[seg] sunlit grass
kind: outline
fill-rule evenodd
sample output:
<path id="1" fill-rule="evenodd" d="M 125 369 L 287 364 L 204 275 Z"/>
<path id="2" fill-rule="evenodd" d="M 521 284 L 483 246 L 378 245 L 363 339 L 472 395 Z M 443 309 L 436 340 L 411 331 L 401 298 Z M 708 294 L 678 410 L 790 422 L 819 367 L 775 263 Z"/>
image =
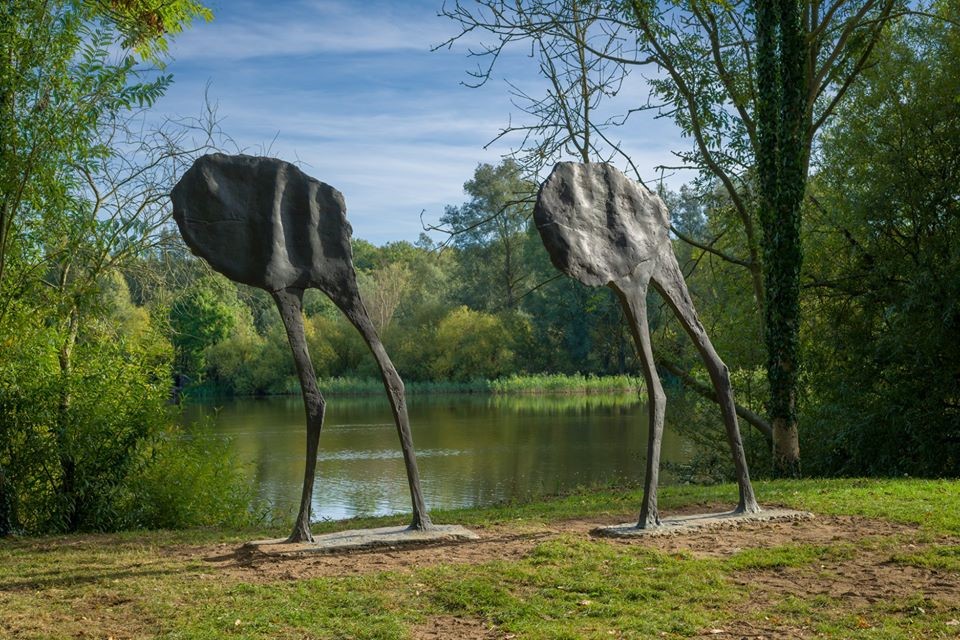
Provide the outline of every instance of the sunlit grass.
<path id="1" fill-rule="evenodd" d="M 408 394 L 483 393 L 509 395 L 532 394 L 602 394 L 623 393 L 636 394 L 642 387 L 642 379 L 625 375 L 599 376 L 575 374 L 528 374 L 508 376 L 494 380 L 477 379 L 466 381 L 405 381 L 405 389 Z M 366 395 L 383 393 L 383 383 L 377 378 L 334 377 L 317 380 L 323 394 L 336 395 Z M 299 391 L 295 385 L 289 389 L 292 394 Z"/>
<path id="2" fill-rule="evenodd" d="M 869 549 L 876 557 L 950 573 L 960 570 L 957 548 L 942 537 L 960 533 L 957 504 L 960 482 L 919 480 L 806 480 L 756 483 L 761 502 L 842 515 L 861 514 L 918 526 L 918 531 L 937 538 L 937 543 L 905 552 L 898 538 L 865 531 L 864 545 L 842 541 L 743 549 L 723 558 L 703 558 L 687 552 L 668 553 L 640 544 L 623 544 L 571 534 L 556 535 L 533 546 L 524 556 L 472 564 L 443 564 L 353 576 L 247 583 L 240 574 L 221 574 L 192 549 L 202 544 L 208 556 L 219 542 L 228 555 L 240 541 L 284 533 L 283 528 L 265 531 L 208 529 L 0 540 L 0 637 L 35 638 L 87 637 L 238 638 L 410 638 L 418 624 L 439 616 L 465 617 L 495 632 L 495 637 L 538 638 L 673 638 L 718 635 L 741 621 L 788 636 L 800 632 L 830 638 L 956 638 L 959 594 L 951 600 L 919 594 L 852 606 L 835 598 L 813 593 L 779 597 L 769 603 L 756 603 L 750 583 L 739 578 L 761 572 L 821 572 L 823 565 L 835 567 Z M 435 520 L 475 526 L 530 527 L 576 518 L 633 518 L 639 506 L 639 489 L 583 490 L 537 502 L 433 513 Z M 733 485 L 663 488 L 661 504 L 664 511 L 695 505 L 731 504 L 737 495 Z M 317 524 L 314 532 L 405 522 L 405 516 Z"/>

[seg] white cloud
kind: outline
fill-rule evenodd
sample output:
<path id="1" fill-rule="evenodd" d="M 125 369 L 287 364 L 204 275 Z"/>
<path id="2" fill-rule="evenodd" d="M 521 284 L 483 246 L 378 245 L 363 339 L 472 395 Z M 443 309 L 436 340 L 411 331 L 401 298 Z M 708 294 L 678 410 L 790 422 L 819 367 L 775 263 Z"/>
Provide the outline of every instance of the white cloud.
<path id="1" fill-rule="evenodd" d="M 172 55 L 179 60 L 227 60 L 234 61 L 275 56 L 294 56 L 329 53 L 346 54 L 398 51 L 425 51 L 448 38 L 452 32 L 449 20 L 440 19 L 425 6 L 382 4 L 371 6 L 366 3 L 297 1 L 268 7 L 263 4 L 256 4 L 241 13 L 220 11 L 210 25 L 202 25 L 179 36 L 171 48 Z M 406 9 L 397 11 L 396 5 Z"/>
<path id="2" fill-rule="evenodd" d="M 471 177 L 478 162 L 495 162 L 519 140 L 510 138 L 483 149 L 517 111 L 509 102 L 508 88 L 499 78 L 522 82 L 533 91 L 542 86 L 532 61 L 516 54 L 499 60 L 496 77 L 481 90 L 459 86 L 472 62 L 460 51 L 426 54 L 427 47 L 452 32 L 450 21 L 434 18 L 432 4 L 358 4 L 298 0 L 267 10 L 261 5 L 229 5 L 211 25 L 201 25 L 178 40 L 170 70 L 178 80 L 158 107 L 166 113 L 187 114 L 198 112 L 207 80 L 212 80 L 211 97 L 219 103 L 223 129 L 241 145 L 257 153 L 275 139 L 269 154 L 289 160 L 301 160 L 305 171 L 343 191 L 356 236 L 378 243 L 399 239 L 414 240 L 420 231 L 420 210 L 434 223 L 446 204 L 459 204 L 465 199 L 461 185 Z M 669 121 L 653 121 L 646 113 L 614 132 L 648 180 L 656 177 L 653 166 L 673 161 L 668 150 L 687 147 Z M 611 112 L 645 97 L 643 80 L 637 73 Z M 300 65 L 267 56 L 328 54 Z M 336 60 L 336 66 L 321 67 L 326 59 Z M 362 54 L 390 51 L 381 57 Z"/>

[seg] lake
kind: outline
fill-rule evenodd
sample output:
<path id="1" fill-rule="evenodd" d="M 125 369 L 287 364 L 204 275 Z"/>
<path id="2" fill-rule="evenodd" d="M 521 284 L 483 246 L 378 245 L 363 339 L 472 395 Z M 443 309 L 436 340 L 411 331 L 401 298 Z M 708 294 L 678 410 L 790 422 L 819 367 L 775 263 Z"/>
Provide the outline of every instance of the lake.
<path id="1" fill-rule="evenodd" d="M 408 408 L 426 502 L 429 509 L 469 507 L 554 493 L 575 488 L 626 480 L 638 482 L 643 478 L 648 423 L 646 405 L 634 395 L 599 396 L 495 395 L 447 395 L 409 395 Z M 328 397 L 325 425 L 321 437 L 313 510 L 313 520 L 409 512 L 411 508 L 398 437 L 385 396 L 353 397 Z M 303 404 L 298 396 L 284 397 L 225 399 L 188 404 L 184 409 L 185 424 L 207 416 L 215 433 L 230 439 L 236 454 L 256 483 L 260 497 L 282 513 L 293 516 L 298 506 L 304 465 L 305 427 Z M 667 426 L 661 458 L 665 462 L 684 462 L 692 456 L 692 445 Z M 661 473 L 664 483 L 669 482 L 669 474 Z"/>

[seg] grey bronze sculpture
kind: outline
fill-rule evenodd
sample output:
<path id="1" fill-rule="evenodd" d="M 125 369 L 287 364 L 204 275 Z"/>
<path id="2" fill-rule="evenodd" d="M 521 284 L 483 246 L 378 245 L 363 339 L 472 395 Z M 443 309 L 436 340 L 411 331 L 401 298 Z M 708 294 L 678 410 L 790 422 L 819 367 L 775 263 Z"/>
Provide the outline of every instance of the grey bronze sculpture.
<path id="1" fill-rule="evenodd" d="M 319 438 L 323 423 L 325 406 L 309 356 L 303 330 L 302 301 L 304 290 L 310 286 L 321 290 L 333 301 L 361 333 L 379 366 L 400 438 L 413 508 L 412 529 L 427 529 L 432 526 L 424 504 L 405 403 L 404 386 L 380 340 L 360 298 L 350 243 L 352 229 L 346 218 L 343 195 L 335 189 L 308 176 L 292 164 L 272 158 L 215 154 L 199 158 L 172 190 L 173 215 L 188 246 L 216 270 L 235 281 L 267 290 L 273 296 L 284 322 L 303 393 L 307 425 L 307 453 L 300 508 L 289 542 L 313 541 L 309 526 Z"/>
<path id="2" fill-rule="evenodd" d="M 641 529 L 660 525 L 657 503 L 659 460 L 666 398 L 655 367 L 647 319 L 646 296 L 650 282 L 672 309 L 698 349 L 715 387 L 734 461 L 739 489 L 738 513 L 756 513 L 760 511 L 753 492 L 739 430 L 728 370 L 715 351 L 697 315 L 671 245 L 668 212 L 661 199 L 607 164 L 559 163 L 541 187 L 534 211 L 534 218 L 544 244 L 556 268 L 586 285 L 611 287 L 619 297 L 636 342 L 648 391 L 650 426 L 643 500 L 638 525 Z"/>

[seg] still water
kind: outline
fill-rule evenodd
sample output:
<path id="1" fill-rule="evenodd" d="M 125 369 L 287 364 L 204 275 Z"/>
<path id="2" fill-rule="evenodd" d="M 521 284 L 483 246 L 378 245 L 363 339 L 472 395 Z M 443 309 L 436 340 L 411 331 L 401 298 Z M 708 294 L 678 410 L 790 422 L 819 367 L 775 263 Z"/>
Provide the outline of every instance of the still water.
<path id="1" fill-rule="evenodd" d="M 467 507 L 529 497 L 618 480 L 642 480 L 647 436 L 646 406 L 635 396 L 502 396 L 454 395 L 410 395 L 408 407 L 427 506 L 432 509 Z M 325 425 L 321 437 L 313 510 L 313 519 L 339 519 L 362 515 L 380 515 L 411 510 L 397 434 L 386 397 L 328 397 Z M 293 515 L 298 505 L 304 464 L 305 428 L 303 406 L 299 397 L 218 400 L 190 405 L 183 410 L 185 423 L 207 416 L 216 434 L 229 438 L 241 462 L 254 479 L 261 498 L 284 514 Z M 691 445 L 667 427 L 661 456 L 664 462 L 683 462 L 691 456 Z"/>

